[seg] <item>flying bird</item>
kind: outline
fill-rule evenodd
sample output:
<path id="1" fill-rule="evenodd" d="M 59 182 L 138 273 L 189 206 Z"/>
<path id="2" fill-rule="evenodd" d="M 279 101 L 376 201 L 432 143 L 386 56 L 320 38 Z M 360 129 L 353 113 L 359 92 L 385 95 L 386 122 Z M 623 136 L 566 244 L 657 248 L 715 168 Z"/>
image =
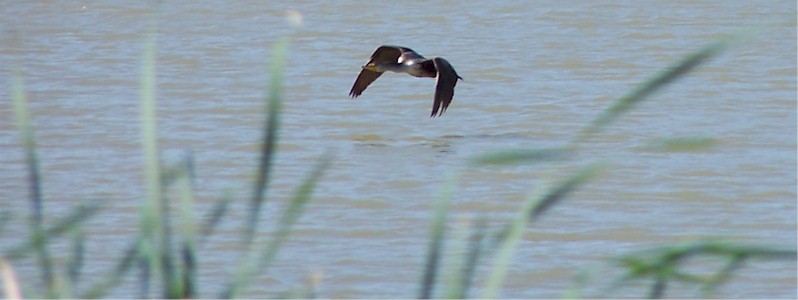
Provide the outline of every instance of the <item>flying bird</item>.
<path id="1" fill-rule="evenodd" d="M 360 96 L 366 88 L 386 71 L 401 73 L 406 73 L 415 77 L 421 77 L 436 78 L 436 87 L 432 111 L 430 117 L 441 116 L 446 110 L 454 97 L 454 89 L 457 83 L 458 79 L 462 80 L 448 61 L 439 57 L 428 59 L 409 48 L 399 46 L 383 45 L 377 48 L 359 74 L 350 91 L 349 95 L 353 98 Z"/>

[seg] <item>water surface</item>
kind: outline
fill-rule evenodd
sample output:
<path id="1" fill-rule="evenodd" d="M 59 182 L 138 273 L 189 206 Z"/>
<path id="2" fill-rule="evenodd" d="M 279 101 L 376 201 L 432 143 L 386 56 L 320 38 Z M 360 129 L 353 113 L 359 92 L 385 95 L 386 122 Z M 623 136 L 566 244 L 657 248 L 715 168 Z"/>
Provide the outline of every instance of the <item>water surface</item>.
<path id="1" fill-rule="evenodd" d="M 633 3 L 610 1 L 533 2 L 523 1 L 485 2 L 442 1 L 415 7 L 348 1 L 276 3 L 255 1 L 142 4 L 121 3 L 13 1 L 0 6 L 0 126 L 0 208 L 22 218 L 28 206 L 23 154 L 12 119 L 9 79 L 14 68 L 22 70 L 39 148 L 48 221 L 86 199 L 103 199 L 109 208 L 88 223 L 87 279 L 108 268 L 137 230 L 137 210 L 144 192 L 138 109 L 139 62 L 150 17 L 158 18 L 158 131 L 165 164 L 177 163 L 189 151 L 196 160 L 198 208 L 205 210 L 226 192 L 238 199 L 220 233 L 202 249 L 201 294 L 209 297 L 229 277 L 257 159 L 271 47 L 282 37 L 291 36 L 286 72 L 285 105 L 278 157 L 261 231 L 269 231 L 284 202 L 316 160 L 327 151 L 336 157 L 275 265 L 252 286 L 250 297 L 264 297 L 304 285 L 311 274 L 322 274 L 318 292 L 321 297 L 414 297 L 421 272 L 433 204 L 447 176 L 461 171 L 465 161 L 473 155 L 500 149 L 562 146 L 616 98 L 691 51 L 728 34 L 755 29 L 755 35 L 657 95 L 586 144 L 577 160 L 562 164 L 466 170 L 454 198 L 455 220 L 487 216 L 497 225 L 513 215 L 530 191 L 591 161 L 606 160 L 612 167 L 528 229 L 501 296 L 517 298 L 559 297 L 575 284 L 573 277 L 613 256 L 662 244 L 709 238 L 787 246 L 796 245 L 796 8 L 792 1 L 680 1 Z M 455 100 L 442 118 L 429 119 L 435 81 L 387 73 L 355 101 L 346 97 L 360 67 L 380 44 L 406 45 L 429 57 L 444 56 L 465 80 L 457 85 Z M 796 264 L 751 262 L 713 296 L 736 298 L 796 298 Z M 717 147 L 702 152 L 666 153 L 644 150 L 647 141 L 673 136 L 708 136 L 719 140 Z M 595 293 L 616 274 L 594 276 L 587 295 Z M 676 285 L 667 297 L 695 297 L 695 288 Z M 643 286 L 621 290 L 610 297 L 643 297 Z M 128 284 L 111 296 L 129 297 L 136 286 Z M 34 276 L 30 266 L 20 265 L 23 278 Z M 286 16 L 301 16 L 301 26 L 295 26 Z"/>

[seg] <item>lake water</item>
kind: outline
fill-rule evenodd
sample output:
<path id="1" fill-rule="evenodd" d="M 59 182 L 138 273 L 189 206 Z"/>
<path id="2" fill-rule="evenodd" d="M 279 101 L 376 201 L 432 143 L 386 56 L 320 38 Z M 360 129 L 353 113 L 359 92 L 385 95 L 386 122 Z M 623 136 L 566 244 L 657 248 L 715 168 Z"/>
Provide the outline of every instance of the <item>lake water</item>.
<path id="1" fill-rule="evenodd" d="M 235 247 L 257 163 L 271 50 L 280 38 L 290 36 L 279 152 L 260 232 L 269 231 L 283 204 L 320 156 L 330 151 L 335 158 L 277 260 L 249 289 L 247 296 L 264 297 L 303 286 L 311 275 L 320 278 L 316 289 L 321 298 L 415 297 L 436 198 L 449 175 L 463 173 L 453 199 L 453 222 L 486 216 L 496 227 L 510 220 L 534 188 L 597 160 L 608 162 L 608 169 L 527 228 L 500 296 L 518 298 L 558 298 L 576 286 L 575 276 L 586 270 L 603 270 L 592 275 L 583 296 L 645 297 L 645 285 L 636 285 L 607 294 L 598 294 L 621 270 L 605 266 L 608 258 L 658 245 L 712 238 L 787 247 L 796 246 L 796 7 L 794 1 L 664 1 L 643 3 L 614 1 L 440 1 L 418 5 L 346 0 L 342 1 L 204 1 L 178 2 L 8 1 L 0 4 L 0 208 L 16 215 L 11 224 L 23 224 L 28 207 L 26 175 L 19 135 L 13 124 L 9 79 L 16 66 L 22 71 L 39 149 L 47 220 L 52 221 L 82 201 L 101 198 L 108 208 L 87 223 L 87 281 L 96 280 L 117 258 L 138 229 L 138 210 L 143 194 L 143 162 L 139 131 L 139 73 L 145 32 L 153 15 L 158 21 L 157 55 L 158 89 L 158 131 L 165 164 L 175 164 L 190 151 L 195 159 L 197 206 L 201 215 L 225 193 L 236 199 L 218 233 L 201 250 L 200 294 L 209 298 L 229 278 L 238 254 Z M 567 163 L 463 169 L 468 158 L 495 150 L 562 146 L 611 102 L 688 53 L 726 35 L 754 31 L 753 35 L 639 106 L 585 144 L 578 158 Z M 435 81 L 398 74 L 384 74 L 355 101 L 347 97 L 353 80 L 374 49 L 381 44 L 404 45 L 426 56 L 446 58 L 462 77 L 453 102 L 442 118 L 429 118 Z M 797 298 L 795 261 L 751 261 L 712 296 L 724 298 Z M 698 152 L 668 153 L 646 150 L 645 144 L 660 137 L 711 136 L 719 141 L 716 147 Z M 668 297 L 698 296 L 695 286 L 677 284 L 668 289 Z M 0 246 L 4 250 L 24 231 L 24 224 L 7 227 Z M 24 280 L 34 280 L 33 267 L 22 261 L 15 265 Z M 136 288 L 130 281 L 111 294 L 115 297 L 132 297 Z M 480 272 L 475 285 L 481 286 L 486 276 Z"/>

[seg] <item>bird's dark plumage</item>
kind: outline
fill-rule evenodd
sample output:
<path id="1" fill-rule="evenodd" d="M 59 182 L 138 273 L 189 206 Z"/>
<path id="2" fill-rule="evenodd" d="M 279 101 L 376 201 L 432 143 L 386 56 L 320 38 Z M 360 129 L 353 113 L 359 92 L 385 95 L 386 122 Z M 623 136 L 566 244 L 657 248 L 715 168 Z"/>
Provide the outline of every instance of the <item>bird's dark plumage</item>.
<path id="1" fill-rule="evenodd" d="M 442 58 L 438 57 L 427 59 L 411 49 L 405 47 L 384 45 L 377 48 L 359 74 L 350 91 L 350 97 L 355 98 L 361 95 L 366 88 L 386 71 L 405 73 L 417 77 L 436 77 L 436 87 L 431 117 L 439 116 L 444 113 L 453 99 L 455 87 L 458 79 L 462 79 L 456 72 L 449 62 Z"/>

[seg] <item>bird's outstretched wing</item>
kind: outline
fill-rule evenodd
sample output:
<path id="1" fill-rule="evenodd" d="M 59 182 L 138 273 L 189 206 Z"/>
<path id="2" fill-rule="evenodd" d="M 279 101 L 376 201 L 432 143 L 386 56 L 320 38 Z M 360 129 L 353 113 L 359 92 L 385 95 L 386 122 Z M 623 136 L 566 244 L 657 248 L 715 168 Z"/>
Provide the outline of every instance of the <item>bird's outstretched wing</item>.
<path id="1" fill-rule="evenodd" d="M 454 95 L 454 89 L 457 83 L 458 79 L 462 79 L 456 72 L 449 62 L 444 59 L 439 57 L 432 58 L 432 61 L 437 71 L 436 82 L 436 88 L 431 116 L 430 117 L 440 116 L 445 112 L 452 100 Z"/>
<path id="2" fill-rule="evenodd" d="M 366 66 L 387 63 L 396 63 L 403 52 L 409 51 L 415 53 L 411 49 L 403 47 L 386 45 L 379 46 L 372 55 L 366 65 Z M 350 97 L 354 98 L 359 96 L 369 85 L 382 75 L 383 72 L 374 71 L 363 68 L 359 74 L 349 93 Z"/>
<path id="3" fill-rule="evenodd" d="M 366 69 L 362 69 L 352 87 L 349 94 L 351 98 L 355 98 L 361 95 L 362 93 L 369 85 L 383 74 L 383 72 L 370 71 Z"/>

